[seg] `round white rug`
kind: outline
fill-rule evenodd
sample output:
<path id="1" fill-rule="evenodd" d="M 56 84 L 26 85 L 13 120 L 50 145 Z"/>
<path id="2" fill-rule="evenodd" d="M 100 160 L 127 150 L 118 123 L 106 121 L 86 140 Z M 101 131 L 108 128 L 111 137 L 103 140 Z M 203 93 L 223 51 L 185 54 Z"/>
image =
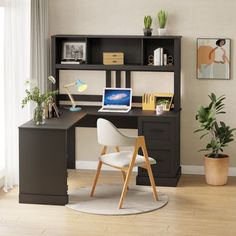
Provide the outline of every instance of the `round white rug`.
<path id="1" fill-rule="evenodd" d="M 89 196 L 92 187 L 83 187 L 70 193 L 69 194 L 69 202 L 66 206 L 77 211 L 86 213 L 106 215 L 121 215 L 138 214 L 153 211 L 158 209 L 166 205 L 168 201 L 168 195 L 158 192 L 159 201 L 154 201 L 152 192 L 152 188 L 149 186 L 131 186 L 127 192 L 123 205 L 123 209 L 118 209 L 118 205 L 122 190 L 123 186 L 119 185 L 97 185 L 95 192 L 94 197 Z"/>

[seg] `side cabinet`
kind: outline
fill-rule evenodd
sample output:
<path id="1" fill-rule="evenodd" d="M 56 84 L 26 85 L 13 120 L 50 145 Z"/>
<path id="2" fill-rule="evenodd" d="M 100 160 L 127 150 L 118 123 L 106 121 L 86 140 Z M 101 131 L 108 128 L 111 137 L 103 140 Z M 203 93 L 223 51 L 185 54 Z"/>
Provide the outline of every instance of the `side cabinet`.
<path id="1" fill-rule="evenodd" d="M 181 174 L 180 159 L 180 112 L 173 112 L 172 115 L 165 116 L 147 117 L 140 117 L 138 121 L 138 131 L 139 135 L 144 135 L 149 156 L 156 160 L 157 164 L 153 165 L 152 166 L 153 173 L 156 185 L 169 186 L 176 186 L 179 178 Z M 138 185 L 150 185 L 148 175 L 146 169 L 140 168 L 138 170 L 138 175 L 136 181 Z"/>
<path id="2" fill-rule="evenodd" d="M 30 128 L 19 128 L 19 167 L 20 172 L 19 175 L 20 179 L 19 190 L 19 202 L 22 203 L 47 204 L 64 205 L 68 203 L 67 184 L 67 159 L 68 153 L 67 146 L 67 138 L 68 134 L 66 130 Z"/>

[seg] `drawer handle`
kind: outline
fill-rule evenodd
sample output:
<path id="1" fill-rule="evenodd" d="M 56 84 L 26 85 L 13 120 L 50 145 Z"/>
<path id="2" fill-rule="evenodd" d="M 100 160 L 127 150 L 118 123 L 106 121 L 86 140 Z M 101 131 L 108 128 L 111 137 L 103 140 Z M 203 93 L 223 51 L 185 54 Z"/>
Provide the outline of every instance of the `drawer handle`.
<path id="1" fill-rule="evenodd" d="M 153 129 L 148 132 L 155 133 L 161 133 L 165 131 L 161 129 Z"/>
<path id="2" fill-rule="evenodd" d="M 117 55 L 115 54 L 113 54 L 112 57 L 117 57 Z"/>
<path id="3" fill-rule="evenodd" d="M 114 60 L 111 62 L 115 63 L 118 61 Z"/>

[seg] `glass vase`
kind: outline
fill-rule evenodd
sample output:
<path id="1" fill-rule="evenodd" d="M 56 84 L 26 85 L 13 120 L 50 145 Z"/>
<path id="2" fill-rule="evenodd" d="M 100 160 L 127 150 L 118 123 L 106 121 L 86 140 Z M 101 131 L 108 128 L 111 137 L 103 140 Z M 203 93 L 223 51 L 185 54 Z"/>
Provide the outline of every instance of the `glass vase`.
<path id="1" fill-rule="evenodd" d="M 35 125 L 43 125 L 45 122 L 45 109 L 43 105 L 41 104 L 37 104 L 37 105 L 34 110 L 33 120 Z"/>

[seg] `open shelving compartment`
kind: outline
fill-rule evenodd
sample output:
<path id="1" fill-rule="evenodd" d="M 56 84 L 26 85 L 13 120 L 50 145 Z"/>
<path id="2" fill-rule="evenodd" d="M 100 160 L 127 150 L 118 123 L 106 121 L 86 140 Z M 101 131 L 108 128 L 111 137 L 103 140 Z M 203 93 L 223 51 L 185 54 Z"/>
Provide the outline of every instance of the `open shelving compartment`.
<path id="1" fill-rule="evenodd" d="M 88 38 L 87 41 L 88 48 L 87 59 L 87 63 L 89 64 L 93 64 L 102 65 L 103 63 L 103 52 L 123 52 L 125 58 L 124 65 L 142 65 L 142 57 L 141 44 L 141 40 L 137 38 Z"/>
<path id="2" fill-rule="evenodd" d="M 159 47 L 164 48 L 164 52 L 168 54 L 173 56 L 175 62 L 174 49 L 174 41 L 176 38 L 176 36 L 171 36 L 161 37 L 155 36 L 151 37 L 137 36 L 96 36 L 60 35 L 56 35 L 52 37 L 55 41 L 55 63 L 56 67 L 61 69 L 104 70 L 119 70 L 142 71 L 165 71 L 169 72 L 174 71 L 174 66 L 157 66 L 149 65 L 148 58 L 151 55 L 153 55 L 154 50 Z M 84 64 L 61 64 L 63 56 L 63 44 L 67 42 L 86 42 L 86 60 Z M 124 52 L 124 65 L 103 65 L 103 52 Z"/>
<path id="3" fill-rule="evenodd" d="M 116 71 L 116 87 L 120 87 L 121 83 L 121 71 L 125 71 L 126 75 L 126 85 L 128 88 L 131 84 L 131 71 L 174 72 L 174 95 L 175 93 L 174 102 L 175 104 L 174 109 L 179 112 L 180 108 L 180 42 L 181 36 L 154 36 L 148 37 L 142 36 L 128 35 L 54 35 L 52 38 L 52 71 L 57 81 L 57 89 L 59 86 L 59 70 L 98 70 L 106 71 L 106 86 L 110 88 L 111 82 L 111 71 Z M 86 43 L 86 61 L 82 64 L 62 64 L 61 62 L 63 58 L 63 45 L 68 42 L 82 42 Z M 162 47 L 167 55 L 171 55 L 173 58 L 173 65 L 159 66 L 149 65 L 148 57 L 153 54 L 158 47 Z M 124 52 L 124 65 L 103 65 L 103 52 Z M 134 100 L 139 102 L 141 101 L 141 97 L 134 97 Z M 84 101 L 83 95 L 78 95 L 80 99 Z M 95 97 L 93 98 L 97 101 Z"/>

